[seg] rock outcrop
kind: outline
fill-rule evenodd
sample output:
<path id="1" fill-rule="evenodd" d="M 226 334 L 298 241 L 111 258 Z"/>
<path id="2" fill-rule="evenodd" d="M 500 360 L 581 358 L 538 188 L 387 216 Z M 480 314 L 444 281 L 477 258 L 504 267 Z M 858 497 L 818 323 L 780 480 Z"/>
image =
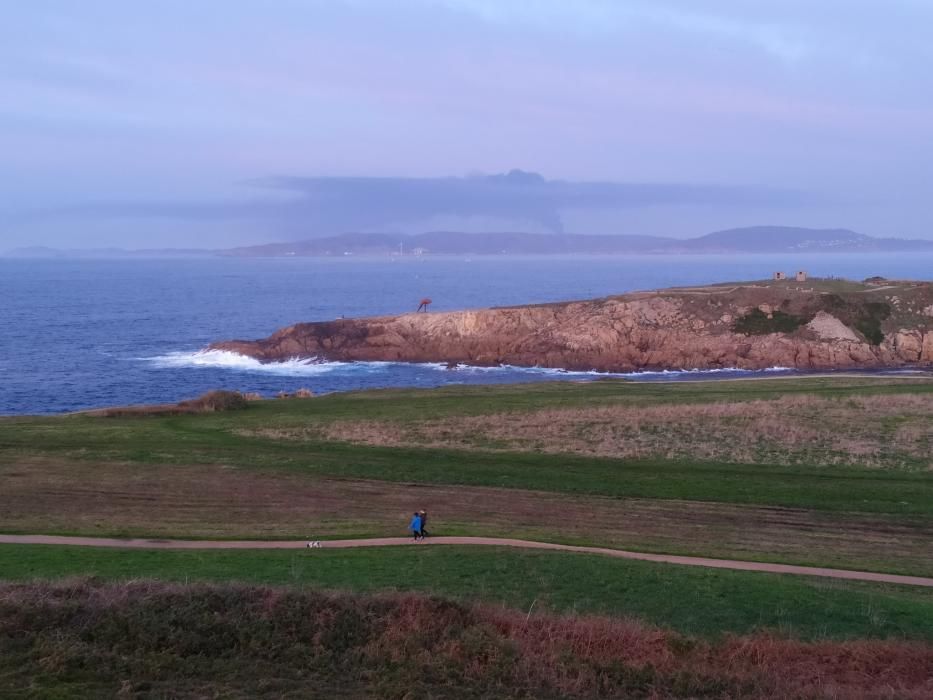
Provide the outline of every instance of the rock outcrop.
<path id="1" fill-rule="evenodd" d="M 821 340 L 841 340 L 859 343 L 861 340 L 855 331 L 854 331 L 837 318 L 824 311 L 819 311 L 811 321 L 807 324 L 807 328 L 814 332 Z"/>
<path id="2" fill-rule="evenodd" d="M 803 288 L 792 283 L 765 283 L 643 292 L 594 300 L 452 312 L 425 313 L 298 324 L 278 331 L 265 340 L 220 342 L 210 348 L 234 352 L 268 362 L 297 358 L 345 361 L 445 362 L 489 366 L 502 364 L 616 372 L 655 369 L 767 368 L 782 367 L 805 369 L 862 368 L 933 364 L 933 320 L 925 312 L 933 300 L 932 283 L 897 283 L 881 288 L 813 279 Z"/>

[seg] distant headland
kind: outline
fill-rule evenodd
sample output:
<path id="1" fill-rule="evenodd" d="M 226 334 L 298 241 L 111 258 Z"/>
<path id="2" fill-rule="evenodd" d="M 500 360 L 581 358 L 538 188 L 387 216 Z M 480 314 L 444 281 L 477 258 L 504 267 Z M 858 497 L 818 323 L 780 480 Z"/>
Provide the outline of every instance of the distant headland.
<path id="1" fill-rule="evenodd" d="M 592 300 L 450 312 L 422 313 L 299 324 L 280 330 L 264 340 L 219 342 L 209 347 L 271 362 L 290 360 L 437 362 L 485 366 L 508 365 L 619 372 L 658 370 L 794 368 L 804 370 L 933 366 L 933 283 L 871 279 L 861 283 L 840 280 L 803 278 L 727 284 L 634 293 Z"/>

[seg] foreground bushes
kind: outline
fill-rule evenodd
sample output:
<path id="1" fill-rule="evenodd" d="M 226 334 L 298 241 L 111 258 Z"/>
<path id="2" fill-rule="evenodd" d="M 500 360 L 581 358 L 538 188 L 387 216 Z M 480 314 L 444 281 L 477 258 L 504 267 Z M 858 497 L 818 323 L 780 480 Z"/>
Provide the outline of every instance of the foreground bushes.
<path id="1" fill-rule="evenodd" d="M 182 401 L 176 404 L 147 405 L 106 408 L 81 412 L 86 415 L 115 418 L 196 414 L 223 411 L 240 410 L 248 408 L 250 401 L 262 399 L 258 394 L 244 394 L 236 391 L 220 390 L 212 390 L 196 398 Z"/>
<path id="2" fill-rule="evenodd" d="M 178 403 L 180 407 L 190 409 L 195 412 L 208 412 L 238 410 L 246 408 L 249 403 L 249 398 L 240 392 L 223 390 L 212 390 L 197 398 Z"/>
<path id="3" fill-rule="evenodd" d="M 714 645 L 627 621 L 604 618 L 532 615 L 490 607 L 476 607 L 416 596 L 361 596 L 230 585 L 183 585 L 148 582 L 112 585 L 88 581 L 0 585 L 0 697 L 40 694 L 164 697 L 342 697 L 431 698 L 532 697 L 776 697 L 923 698 L 933 696 L 933 647 L 900 641 L 806 643 L 769 636 L 730 637 Z"/>

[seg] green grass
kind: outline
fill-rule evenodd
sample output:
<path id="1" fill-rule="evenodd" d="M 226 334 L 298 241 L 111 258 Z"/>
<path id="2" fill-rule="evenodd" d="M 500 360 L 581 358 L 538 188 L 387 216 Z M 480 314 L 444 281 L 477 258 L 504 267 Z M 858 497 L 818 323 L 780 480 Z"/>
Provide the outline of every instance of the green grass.
<path id="1" fill-rule="evenodd" d="M 72 458 L 157 464 L 230 464 L 254 469 L 293 470 L 312 475 L 454 485 L 489 486 L 617 497 L 696 500 L 806 508 L 822 510 L 933 516 L 933 474 L 856 468 L 737 464 L 662 460 L 623 460 L 566 455 L 382 447 L 322 442 L 295 442 L 236 436 L 191 419 L 149 419 L 136 425 L 108 425 L 104 434 L 92 425 L 86 425 L 68 440 L 59 434 L 59 446 L 52 445 L 53 436 L 44 444 L 44 452 Z M 22 431 L 21 440 L 28 440 L 29 429 Z"/>
<path id="2" fill-rule="evenodd" d="M 755 400 L 773 398 L 779 395 L 804 394 L 825 397 L 835 397 L 895 394 L 933 394 L 933 381 L 914 381 L 894 378 L 813 376 L 796 378 L 725 381 L 665 382 L 634 382 L 617 379 L 580 382 L 545 382 L 488 386 L 451 385 L 430 389 L 387 389 L 337 393 L 317 397 L 312 400 L 276 400 L 252 404 L 246 413 L 216 413 L 197 415 L 197 420 L 219 426 L 258 424 L 312 417 L 324 420 L 354 419 L 415 420 L 452 415 L 470 415 L 514 410 L 526 411 L 557 407 L 596 406 L 607 404 L 638 405 L 644 404 Z M 67 416 L 0 418 L 0 426 L 86 419 L 80 413 Z"/>
<path id="3" fill-rule="evenodd" d="M 441 416 L 613 403 L 643 405 L 651 403 L 757 399 L 795 393 L 835 396 L 933 392 L 933 382 L 901 382 L 865 379 L 812 379 L 798 380 L 727 382 L 667 385 L 614 382 L 497 387 L 452 387 L 430 391 L 383 391 L 337 395 L 308 400 L 265 402 L 235 413 L 169 417 L 105 418 L 83 416 L 0 419 L 0 461 L 30 456 L 153 464 L 228 464 L 254 469 L 297 471 L 312 475 L 463 485 L 490 486 L 621 497 L 679 499 L 798 507 L 830 511 L 853 511 L 933 517 L 933 473 L 869 470 L 858 466 L 840 467 L 724 464 L 684 460 L 628 460 L 556 455 L 361 446 L 341 443 L 288 441 L 238 435 L 236 429 L 289 427 L 346 418 L 361 419 L 421 420 Z"/>
<path id="4" fill-rule="evenodd" d="M 211 479 L 224 479 L 226 474 L 256 472 L 263 479 L 294 479 L 295 487 L 315 493 L 324 479 L 363 479 L 384 482 L 379 489 L 409 489 L 411 485 L 490 487 L 592 497 L 672 502 L 681 501 L 805 509 L 815 546 L 806 549 L 780 512 L 749 511 L 718 519 L 720 530 L 707 530 L 684 509 L 684 528 L 647 530 L 650 514 L 636 528 L 620 523 L 617 535 L 604 535 L 599 522 L 586 533 L 569 533 L 558 517 L 547 527 L 536 520 L 522 529 L 505 506 L 486 518 L 463 511 L 451 520 L 452 532 L 494 532 L 550 540 L 658 551 L 927 574 L 924 535 L 933 519 L 933 472 L 926 469 L 872 469 L 861 466 L 782 465 L 777 453 L 772 464 L 741 464 L 679 459 L 625 459 L 537 453 L 355 445 L 347 443 L 277 439 L 240 434 L 239 430 L 287 428 L 337 420 L 425 421 L 436 417 L 534 411 L 552 407 L 677 404 L 748 401 L 798 394 L 835 398 L 933 393 L 933 382 L 870 378 L 824 377 L 780 380 L 653 384 L 613 381 L 358 392 L 301 400 L 265 401 L 236 412 L 177 416 L 104 418 L 83 415 L 0 419 L 0 466 L 21 485 L 5 504 L 18 515 L 3 521 L 11 531 L 42 531 L 43 524 L 58 533 L 193 536 L 184 526 L 209 517 L 181 495 L 173 497 L 172 525 L 153 530 L 163 514 L 145 495 L 180 471 L 204 482 L 203 497 L 211 497 Z M 262 537 L 292 537 L 296 521 L 238 504 L 242 522 L 231 516 L 230 525 L 200 537 L 256 536 L 250 527 L 262 527 Z M 57 501 L 43 497 L 56 487 L 53 466 L 61 473 L 88 472 L 68 485 L 80 497 L 98 497 L 93 519 L 50 517 Z M 383 505 L 382 520 L 352 522 L 343 512 L 325 512 L 328 527 L 339 522 L 340 532 L 385 534 L 396 505 Z M 94 491 L 95 466 L 106 466 L 108 493 L 138 498 L 131 508 L 124 498 L 111 514 Z M 852 548 L 839 533 L 860 514 L 879 514 L 864 531 L 866 545 Z M 878 431 L 895 431 L 897 419 L 887 419 Z M 734 536 L 735 527 L 752 534 L 745 538 Z M 235 466 L 237 470 L 221 472 L 215 466 Z M 862 538 L 856 529 L 848 539 Z"/>
<path id="5" fill-rule="evenodd" d="M 767 628 L 803 638 L 870 638 L 898 637 L 933 640 L 933 591 L 927 589 L 831 581 L 812 578 L 704 569 L 644 562 L 615 560 L 595 555 L 519 551 L 482 547 L 420 546 L 387 549 L 270 551 L 207 551 L 138 550 L 14 545 L 0 545 L 0 571 L 6 580 L 92 576 L 115 581 L 148 578 L 176 581 L 231 581 L 359 591 L 419 591 L 453 598 L 494 602 L 511 608 L 606 614 L 638 618 L 688 634 L 710 636 Z"/>
<path id="6" fill-rule="evenodd" d="M 885 470 L 853 466 L 784 465 L 778 452 L 772 464 L 725 464 L 686 459 L 613 459 L 525 452 L 378 447 L 333 442 L 293 441 L 239 434 L 240 430 L 291 428 L 337 420 L 422 421 L 437 418 L 590 406 L 750 401 L 794 394 L 833 397 L 933 394 L 933 382 L 838 378 L 663 384 L 610 381 L 365 392 L 253 404 L 241 411 L 217 414 L 108 418 L 84 416 L 0 418 L 0 466 L 12 485 L 0 499 L 9 527 L 48 527 L 58 515 L 59 528 L 76 526 L 66 502 L 90 514 L 82 526 L 102 533 L 114 524 L 140 535 L 160 522 L 159 536 L 184 535 L 184 525 L 214 517 L 232 529 L 259 527 L 276 536 L 309 526 L 316 516 L 339 525 L 342 535 L 391 527 L 398 504 L 385 494 L 419 484 L 501 487 L 573 495 L 644 499 L 613 502 L 602 523 L 619 527 L 614 546 L 731 556 L 754 558 L 926 573 L 927 532 L 933 515 L 933 472 L 913 467 Z M 688 635 L 713 639 L 765 629 L 804 639 L 900 638 L 933 642 L 933 589 L 665 565 L 582 554 L 432 545 L 348 550 L 150 550 L 0 545 L 0 580 L 21 581 L 92 576 L 108 581 L 149 580 L 283 585 L 303 590 L 404 591 L 498 604 L 524 612 L 596 613 L 643 620 Z M 14 631 L 5 637 L 15 653 L 0 671 L 0 681 L 31 696 L 114 695 L 121 686 L 154 696 L 173 693 L 187 669 L 195 669 L 182 695 L 235 694 L 222 683 L 237 673 L 251 682 L 269 675 L 264 642 L 252 668 L 238 656 L 242 643 L 278 622 L 221 625 L 213 614 L 230 613 L 223 597 L 247 594 L 226 591 L 194 593 L 185 611 L 173 607 L 188 594 L 168 592 L 155 608 L 149 595 L 86 625 L 69 598 L 59 606 L 78 622 L 71 628 L 13 604 L 6 606 L 11 620 L 42 622 L 48 634 L 29 648 L 29 637 Z M 494 492 L 505 506 L 480 516 L 463 489 L 446 489 L 453 530 L 474 534 L 493 527 L 565 542 L 599 535 L 601 523 L 570 535 L 568 526 L 590 521 L 597 498 L 580 498 L 571 517 L 559 511 L 577 500 L 561 496 L 552 521 L 522 525 L 516 498 L 545 498 L 540 494 L 483 491 L 483 508 Z M 272 697 L 305 688 L 302 667 L 286 654 L 281 659 L 279 685 L 266 688 Z M 308 635 L 294 633 L 297 607 L 282 603 L 285 625 L 268 638 L 292 654 Z M 662 525 L 643 504 L 668 512 L 685 530 Z M 177 634 L 189 610 L 203 622 L 189 637 Z M 171 659 L 155 630 L 183 643 Z M 877 423 L 878 434 L 895 434 L 900 414 Z M 314 493 L 299 509 L 281 494 Z M 411 669 L 396 668 L 400 688 L 409 688 Z M 96 678 L 106 657 L 113 673 L 105 683 Z M 695 519 L 704 507 L 719 530 Z M 358 497 L 356 518 L 347 513 L 347 497 Z M 337 696 L 328 675 L 320 695 Z M 381 482 L 321 481 L 335 476 Z M 682 505 L 678 500 L 713 502 L 712 506 Z M 614 507 L 625 507 L 629 521 L 616 517 Z M 271 504 L 268 510 L 250 510 L 249 503 Z M 773 506 L 811 509 L 802 515 Z M 714 504 L 762 505 L 756 510 Z M 140 665 L 127 671 L 133 653 Z M 207 536 L 230 534 L 221 527 Z M 553 509 L 535 505 L 534 514 Z"/>
<path id="7" fill-rule="evenodd" d="M 617 497 L 694 500 L 792 507 L 831 511 L 853 511 L 908 515 L 933 516 L 933 480 L 928 475 L 835 468 L 814 469 L 806 466 L 774 466 L 671 462 L 656 460 L 619 460 L 536 454 L 508 454 L 347 446 L 334 446 L 327 450 L 334 463 L 323 471 L 330 475 L 396 481 L 515 488 Z"/>

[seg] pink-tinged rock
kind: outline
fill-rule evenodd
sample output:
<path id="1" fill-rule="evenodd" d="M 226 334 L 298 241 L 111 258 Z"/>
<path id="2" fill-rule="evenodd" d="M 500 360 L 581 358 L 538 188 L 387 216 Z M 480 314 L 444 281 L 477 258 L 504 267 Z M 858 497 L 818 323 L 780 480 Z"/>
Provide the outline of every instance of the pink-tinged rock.
<path id="1" fill-rule="evenodd" d="M 930 331 L 924 334 L 921 351 L 920 362 L 933 363 L 933 331 Z"/>
<path id="2" fill-rule="evenodd" d="M 282 329 L 265 340 L 219 342 L 211 348 L 231 351 L 267 362 L 299 358 L 345 361 L 372 360 L 556 367 L 579 370 L 626 371 L 645 369 L 704 369 L 726 367 L 761 369 L 777 366 L 816 369 L 892 366 L 933 361 L 933 324 L 920 315 L 897 317 L 897 311 L 885 322 L 886 340 L 879 346 L 872 345 L 826 308 L 826 297 L 818 292 L 750 285 L 701 292 L 672 290 L 577 302 L 452 312 L 414 313 L 391 317 L 364 318 L 300 324 Z M 807 320 L 805 325 L 794 332 L 748 335 L 737 333 L 722 319 L 737 318 L 764 305 Z M 915 309 L 933 303 L 933 283 L 898 288 L 898 296 L 910 299 Z M 857 292 L 844 300 L 851 306 L 866 302 L 865 293 Z M 889 301 L 882 292 L 872 292 L 871 302 Z"/>
<path id="3" fill-rule="evenodd" d="M 918 331 L 914 330 L 900 329 L 894 336 L 894 346 L 897 356 L 908 362 L 916 362 L 920 360 L 922 351 L 923 341 L 923 335 Z"/>

